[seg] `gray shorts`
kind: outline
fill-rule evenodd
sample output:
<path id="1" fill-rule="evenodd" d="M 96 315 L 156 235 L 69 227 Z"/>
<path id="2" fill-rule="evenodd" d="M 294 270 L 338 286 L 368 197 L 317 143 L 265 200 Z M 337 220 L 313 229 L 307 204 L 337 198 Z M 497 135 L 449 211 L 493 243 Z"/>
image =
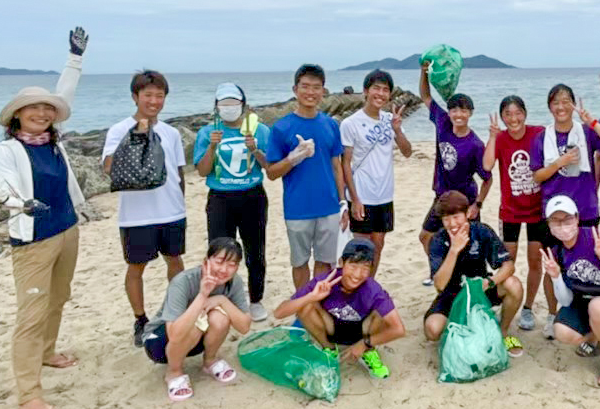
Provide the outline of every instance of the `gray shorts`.
<path id="1" fill-rule="evenodd" d="M 311 254 L 311 250 L 314 249 L 314 260 L 325 263 L 337 264 L 337 241 L 340 217 L 338 213 L 314 219 L 298 220 L 285 220 L 290 246 L 290 255 L 292 267 L 298 267 L 303 265 L 309 261 Z"/>

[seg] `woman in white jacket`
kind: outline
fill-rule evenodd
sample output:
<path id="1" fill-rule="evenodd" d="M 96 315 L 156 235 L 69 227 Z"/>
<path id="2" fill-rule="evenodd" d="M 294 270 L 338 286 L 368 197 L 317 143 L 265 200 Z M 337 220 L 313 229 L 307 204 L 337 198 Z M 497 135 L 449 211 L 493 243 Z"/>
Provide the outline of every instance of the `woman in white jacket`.
<path id="1" fill-rule="evenodd" d="M 17 299 L 17 314 L 12 350 L 13 367 L 18 389 L 18 401 L 21 408 L 51 408 L 43 399 L 40 377 L 42 365 L 63 368 L 75 365 L 77 361 L 74 357 L 54 352 L 64 304 L 70 296 L 70 285 L 76 265 L 79 238 L 75 208 L 85 200 L 71 168 L 56 125 L 70 117 L 70 105 L 81 74 L 81 59 L 87 44 L 87 36 L 82 28 L 77 27 L 70 35 L 71 52 L 54 94 L 40 87 L 28 87 L 21 90 L 0 112 L 0 123 L 4 126 L 7 139 L 0 143 L 0 203 L 11 209 L 11 217 L 8 222 Z"/>

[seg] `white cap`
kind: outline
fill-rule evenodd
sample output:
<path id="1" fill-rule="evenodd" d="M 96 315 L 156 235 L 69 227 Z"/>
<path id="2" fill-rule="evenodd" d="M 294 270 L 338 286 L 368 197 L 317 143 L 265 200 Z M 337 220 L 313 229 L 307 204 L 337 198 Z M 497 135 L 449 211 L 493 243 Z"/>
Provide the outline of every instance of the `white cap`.
<path id="1" fill-rule="evenodd" d="M 243 94 L 240 90 L 240 88 L 233 83 L 229 82 L 225 82 L 227 83 L 222 83 L 218 85 L 215 95 L 215 100 L 219 101 L 230 98 L 242 101 L 244 100 Z"/>
<path id="2" fill-rule="evenodd" d="M 547 219 L 554 213 L 558 211 L 562 211 L 568 214 L 573 215 L 578 215 L 578 209 L 574 201 L 570 197 L 563 195 L 559 195 L 552 197 L 548 203 L 547 202 L 545 213 Z"/>

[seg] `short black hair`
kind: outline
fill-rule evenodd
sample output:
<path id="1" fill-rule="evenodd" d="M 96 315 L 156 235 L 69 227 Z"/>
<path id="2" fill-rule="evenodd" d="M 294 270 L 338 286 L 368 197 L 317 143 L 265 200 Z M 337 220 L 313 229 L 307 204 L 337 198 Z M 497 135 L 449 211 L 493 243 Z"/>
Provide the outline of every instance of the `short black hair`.
<path id="1" fill-rule="evenodd" d="M 295 72 L 294 79 L 294 85 L 297 86 L 300 80 L 304 76 L 312 76 L 317 78 L 321 80 L 323 87 L 325 84 L 325 73 L 323 69 L 320 65 L 314 64 L 304 64 Z"/>
<path id="2" fill-rule="evenodd" d="M 207 253 L 207 258 L 210 258 L 224 251 L 225 260 L 232 260 L 236 262 L 241 261 L 242 257 L 242 248 L 240 244 L 234 239 L 230 237 L 219 237 L 210 241 Z"/>
<path id="3" fill-rule="evenodd" d="M 510 95 L 506 97 L 501 101 L 499 108 L 500 116 L 503 112 L 509 105 L 514 104 L 518 106 L 525 114 L 527 114 L 527 110 L 524 102 L 522 98 L 516 95 Z"/>
<path id="4" fill-rule="evenodd" d="M 379 69 L 375 69 L 366 75 L 363 84 L 363 89 L 369 89 L 374 83 L 378 82 L 385 83 L 389 88 L 392 92 L 394 88 L 394 83 L 391 75 L 387 72 Z"/>
<path id="5" fill-rule="evenodd" d="M 132 94 L 138 95 L 140 91 L 146 87 L 151 85 L 155 86 L 160 89 L 164 90 L 166 96 L 168 94 L 169 90 L 168 82 L 167 81 L 163 74 L 153 70 L 144 70 L 141 72 L 136 73 L 133 77 L 130 85 L 130 89 Z"/>
<path id="6" fill-rule="evenodd" d="M 552 102 L 559 92 L 564 91 L 568 94 L 573 103 L 575 103 L 575 96 L 573 91 L 572 88 L 564 84 L 560 83 L 552 87 L 550 91 L 549 92 L 547 102 L 549 108 Z"/>
<path id="7" fill-rule="evenodd" d="M 447 102 L 447 109 L 449 110 L 454 108 L 467 109 L 473 112 L 474 108 L 474 105 L 472 100 L 469 96 L 464 94 L 459 93 L 452 96 Z"/>

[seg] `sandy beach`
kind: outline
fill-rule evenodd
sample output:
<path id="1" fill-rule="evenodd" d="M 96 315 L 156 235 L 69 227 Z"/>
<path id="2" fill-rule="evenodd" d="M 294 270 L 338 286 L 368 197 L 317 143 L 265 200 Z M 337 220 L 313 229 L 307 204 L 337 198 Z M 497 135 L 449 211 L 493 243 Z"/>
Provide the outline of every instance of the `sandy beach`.
<path id="1" fill-rule="evenodd" d="M 240 334 L 231 332 L 220 354 L 238 369 L 238 380 L 230 385 L 222 386 L 200 371 L 200 357 L 186 360 L 186 370 L 192 379 L 195 395 L 191 400 L 173 405 L 179 408 L 294 408 L 298 407 L 383 408 L 395 407 L 426 408 L 486 407 L 491 408 L 598 408 L 600 392 L 595 386 L 595 376 L 600 373 L 600 358 L 580 358 L 574 353 L 575 348 L 544 339 L 541 332 L 547 312 L 541 287 L 534 308 L 537 324 L 535 331 L 527 332 L 512 328 L 525 344 L 525 356 L 511 360 L 511 367 L 501 374 L 470 384 L 441 384 L 437 382 L 437 344 L 426 341 L 422 332 L 423 315 L 434 297 L 435 290 L 420 283 L 429 273 L 428 263 L 417 238 L 423 218 L 433 199 L 431 185 L 435 144 L 429 142 L 413 144 L 414 154 L 406 160 L 397 152 L 395 159 L 395 230 L 388 235 L 377 278 L 392 296 L 407 329 L 407 336 L 380 349 L 383 358 L 392 371 L 390 378 L 380 381 L 371 379 L 360 365 L 342 364 L 342 388 L 335 404 L 315 400 L 299 392 L 278 387 L 241 369 L 235 353 Z M 72 285 L 72 300 L 66 304 L 58 345 L 59 351 L 73 351 L 80 360 L 78 366 L 68 369 L 43 368 L 42 380 L 47 400 L 58 408 L 150 409 L 170 406 L 164 381 L 164 366 L 152 364 L 142 349 L 134 348 L 132 341 L 133 318 L 123 285 L 126 265 L 122 256 L 117 224 L 117 194 L 106 194 L 90 199 L 108 218 L 82 225 L 78 265 Z M 267 279 L 264 305 L 271 311 L 293 292 L 288 245 L 282 210 L 282 181 L 264 181 L 269 200 L 269 215 L 267 241 Z M 3 306 L 0 312 L 0 407 L 16 407 L 15 385 L 10 360 L 11 339 L 16 310 L 15 293 L 9 249 L 0 257 L 0 290 Z M 194 172 L 186 175 L 187 227 L 187 253 L 184 257 L 186 268 L 199 264 L 207 248 L 205 204 L 208 190 L 203 179 Z M 159 259 L 150 264 L 144 275 L 147 314 L 153 315 L 161 304 L 167 283 L 165 263 Z M 496 180 L 483 209 L 482 220 L 497 229 L 499 197 L 499 181 L 495 173 Z M 527 273 L 524 232 L 522 232 L 516 274 L 524 282 Z M 262 330 L 291 320 L 277 321 L 270 315 L 267 321 L 252 325 L 252 330 Z M 246 270 L 242 263 L 238 273 L 246 280 Z"/>

